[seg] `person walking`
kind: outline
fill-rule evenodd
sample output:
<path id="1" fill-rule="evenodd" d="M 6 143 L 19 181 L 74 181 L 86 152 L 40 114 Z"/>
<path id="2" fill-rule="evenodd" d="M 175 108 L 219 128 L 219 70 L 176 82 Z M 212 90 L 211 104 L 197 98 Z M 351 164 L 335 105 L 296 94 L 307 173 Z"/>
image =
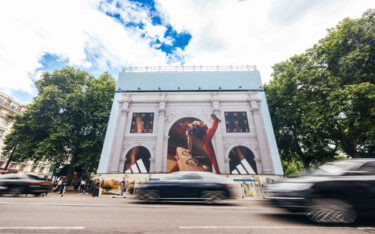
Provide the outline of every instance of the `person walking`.
<path id="1" fill-rule="evenodd" d="M 121 196 L 125 198 L 124 194 L 126 191 L 126 177 L 123 177 L 123 178 L 120 184 L 121 194 Z"/>
<path id="2" fill-rule="evenodd" d="M 93 189 L 92 194 L 93 197 L 98 197 L 99 195 L 99 188 L 100 184 L 99 179 L 95 179 L 92 184 L 92 191 Z"/>
<path id="3" fill-rule="evenodd" d="M 83 179 L 81 179 L 80 184 L 80 194 L 86 193 L 85 192 L 86 181 Z"/>
<path id="4" fill-rule="evenodd" d="M 66 186 L 67 185 L 66 178 L 64 177 L 62 177 L 60 181 L 61 181 L 59 189 L 59 193 L 62 198 L 65 192 Z"/>

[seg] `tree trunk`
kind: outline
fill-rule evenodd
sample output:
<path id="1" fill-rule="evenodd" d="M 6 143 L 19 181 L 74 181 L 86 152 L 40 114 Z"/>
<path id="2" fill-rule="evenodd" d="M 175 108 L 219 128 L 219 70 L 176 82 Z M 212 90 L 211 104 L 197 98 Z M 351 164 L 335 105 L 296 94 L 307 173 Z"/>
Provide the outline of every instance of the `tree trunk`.
<path id="1" fill-rule="evenodd" d="M 71 184 L 73 178 L 74 170 L 75 169 L 74 166 L 78 158 L 78 154 L 77 153 L 73 153 L 71 161 L 68 169 L 67 176 L 67 183 L 70 184 Z"/>
<path id="2" fill-rule="evenodd" d="M 360 158 L 360 155 L 358 151 L 357 150 L 357 142 L 359 141 L 355 140 L 351 140 L 353 141 L 342 142 L 343 146 L 344 147 L 342 147 L 345 152 L 346 153 L 352 157 L 353 158 Z"/>
<path id="3" fill-rule="evenodd" d="M 306 172 L 306 174 L 310 173 L 310 164 L 311 160 L 307 160 L 306 158 L 302 158 L 302 163 L 303 161 L 304 168 Z"/>

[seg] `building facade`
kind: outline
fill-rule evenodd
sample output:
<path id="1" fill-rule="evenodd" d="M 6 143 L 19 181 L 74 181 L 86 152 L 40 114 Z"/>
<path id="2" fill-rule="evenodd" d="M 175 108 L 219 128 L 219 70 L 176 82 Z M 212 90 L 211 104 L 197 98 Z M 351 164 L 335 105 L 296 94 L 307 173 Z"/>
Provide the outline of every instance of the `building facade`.
<path id="1" fill-rule="evenodd" d="M 240 177 L 257 176 L 282 176 L 283 172 L 259 72 L 253 65 L 242 67 L 199 67 L 149 68 L 125 69 L 120 73 L 97 174 L 115 174 L 120 175 L 129 174 L 162 174 L 178 171 L 208 171 L 220 174 Z"/>
<path id="2" fill-rule="evenodd" d="M 23 113 L 27 106 L 23 104 L 12 97 L 0 91 L 0 168 L 4 168 L 6 164 L 8 158 L 3 155 L 2 150 L 4 143 L 5 136 L 12 130 L 13 122 L 9 121 L 6 117 L 8 115 L 13 115 Z M 20 172 L 24 173 L 28 173 L 38 175 L 47 175 L 49 171 L 50 165 L 48 162 L 43 162 L 35 163 L 31 161 L 21 163 L 11 162 L 8 167 L 11 168 L 16 169 Z"/>

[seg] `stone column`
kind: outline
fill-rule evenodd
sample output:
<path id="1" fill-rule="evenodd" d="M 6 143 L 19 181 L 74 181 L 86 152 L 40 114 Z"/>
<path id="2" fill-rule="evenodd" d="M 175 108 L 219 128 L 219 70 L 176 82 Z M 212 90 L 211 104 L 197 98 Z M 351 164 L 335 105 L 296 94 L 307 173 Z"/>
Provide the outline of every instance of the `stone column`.
<path id="1" fill-rule="evenodd" d="M 218 164 L 219 170 L 220 168 L 220 173 L 225 174 L 223 173 L 228 173 L 226 169 L 225 163 L 225 158 L 223 144 L 223 139 L 222 134 L 223 124 L 225 124 L 225 120 L 221 118 L 220 104 L 219 99 L 217 94 L 215 93 L 216 94 L 212 94 L 212 100 L 213 112 L 216 116 L 222 120 L 219 124 L 218 128 L 215 134 L 215 143 L 216 148 L 215 153 Z"/>
<path id="2" fill-rule="evenodd" d="M 114 142 L 112 146 L 111 156 L 111 160 L 109 164 L 109 170 L 107 170 L 111 173 L 115 173 L 120 172 L 122 173 L 124 165 L 120 165 L 120 161 L 122 149 L 123 141 L 125 133 L 125 129 L 127 120 L 127 116 L 129 111 L 129 102 L 127 101 L 119 101 L 120 105 L 117 122 L 116 125 L 116 130 L 114 138 Z"/>
<path id="3" fill-rule="evenodd" d="M 251 108 L 253 118 L 254 122 L 254 126 L 256 131 L 256 136 L 258 144 L 259 152 L 259 156 L 262 163 L 262 174 L 274 174 L 274 170 L 272 161 L 267 137 L 263 119 L 260 110 L 260 100 L 249 100 L 249 104 Z M 257 163 L 257 168 L 260 163 L 259 164 L 259 159 L 256 159 Z"/>
<path id="4" fill-rule="evenodd" d="M 165 114 L 166 110 L 165 95 L 160 96 L 159 107 L 157 134 L 156 154 L 155 155 L 155 165 L 154 169 L 155 169 L 154 173 L 159 173 L 163 172 L 163 167 L 164 157 L 163 153 L 164 145 L 164 134 Z"/>

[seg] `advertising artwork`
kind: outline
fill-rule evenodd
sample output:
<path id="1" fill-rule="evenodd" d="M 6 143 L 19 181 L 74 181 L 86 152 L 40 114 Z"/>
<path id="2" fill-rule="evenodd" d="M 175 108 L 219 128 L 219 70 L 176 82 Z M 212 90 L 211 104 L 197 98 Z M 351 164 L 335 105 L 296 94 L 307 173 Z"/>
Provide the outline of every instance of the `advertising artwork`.
<path id="1" fill-rule="evenodd" d="M 230 161 L 229 162 L 230 170 L 231 174 L 257 174 L 257 170 L 256 165 L 254 158 L 254 155 L 249 148 L 238 146 L 233 148 L 230 152 L 229 157 Z"/>
<path id="2" fill-rule="evenodd" d="M 246 112 L 225 112 L 225 116 L 226 132 L 229 133 L 246 133 L 250 132 L 247 115 Z"/>
<path id="3" fill-rule="evenodd" d="M 133 113 L 130 132 L 133 133 L 152 133 L 153 131 L 153 127 L 154 113 Z"/>
<path id="4" fill-rule="evenodd" d="M 150 156 L 151 156 L 149 152 L 146 148 L 141 146 L 136 146 L 138 147 L 134 147 L 127 153 L 124 168 L 124 172 L 127 173 L 149 173 L 150 169 Z"/>
<path id="5" fill-rule="evenodd" d="M 207 127 L 207 124 L 200 120 L 195 118 L 184 118 L 174 123 L 169 132 L 167 163 L 167 172 L 184 171 L 213 171 L 218 174 L 220 174 L 215 153 L 211 141 L 214 136 L 219 124 L 221 121 L 215 115 L 211 115 L 212 121 L 212 125 Z"/>

